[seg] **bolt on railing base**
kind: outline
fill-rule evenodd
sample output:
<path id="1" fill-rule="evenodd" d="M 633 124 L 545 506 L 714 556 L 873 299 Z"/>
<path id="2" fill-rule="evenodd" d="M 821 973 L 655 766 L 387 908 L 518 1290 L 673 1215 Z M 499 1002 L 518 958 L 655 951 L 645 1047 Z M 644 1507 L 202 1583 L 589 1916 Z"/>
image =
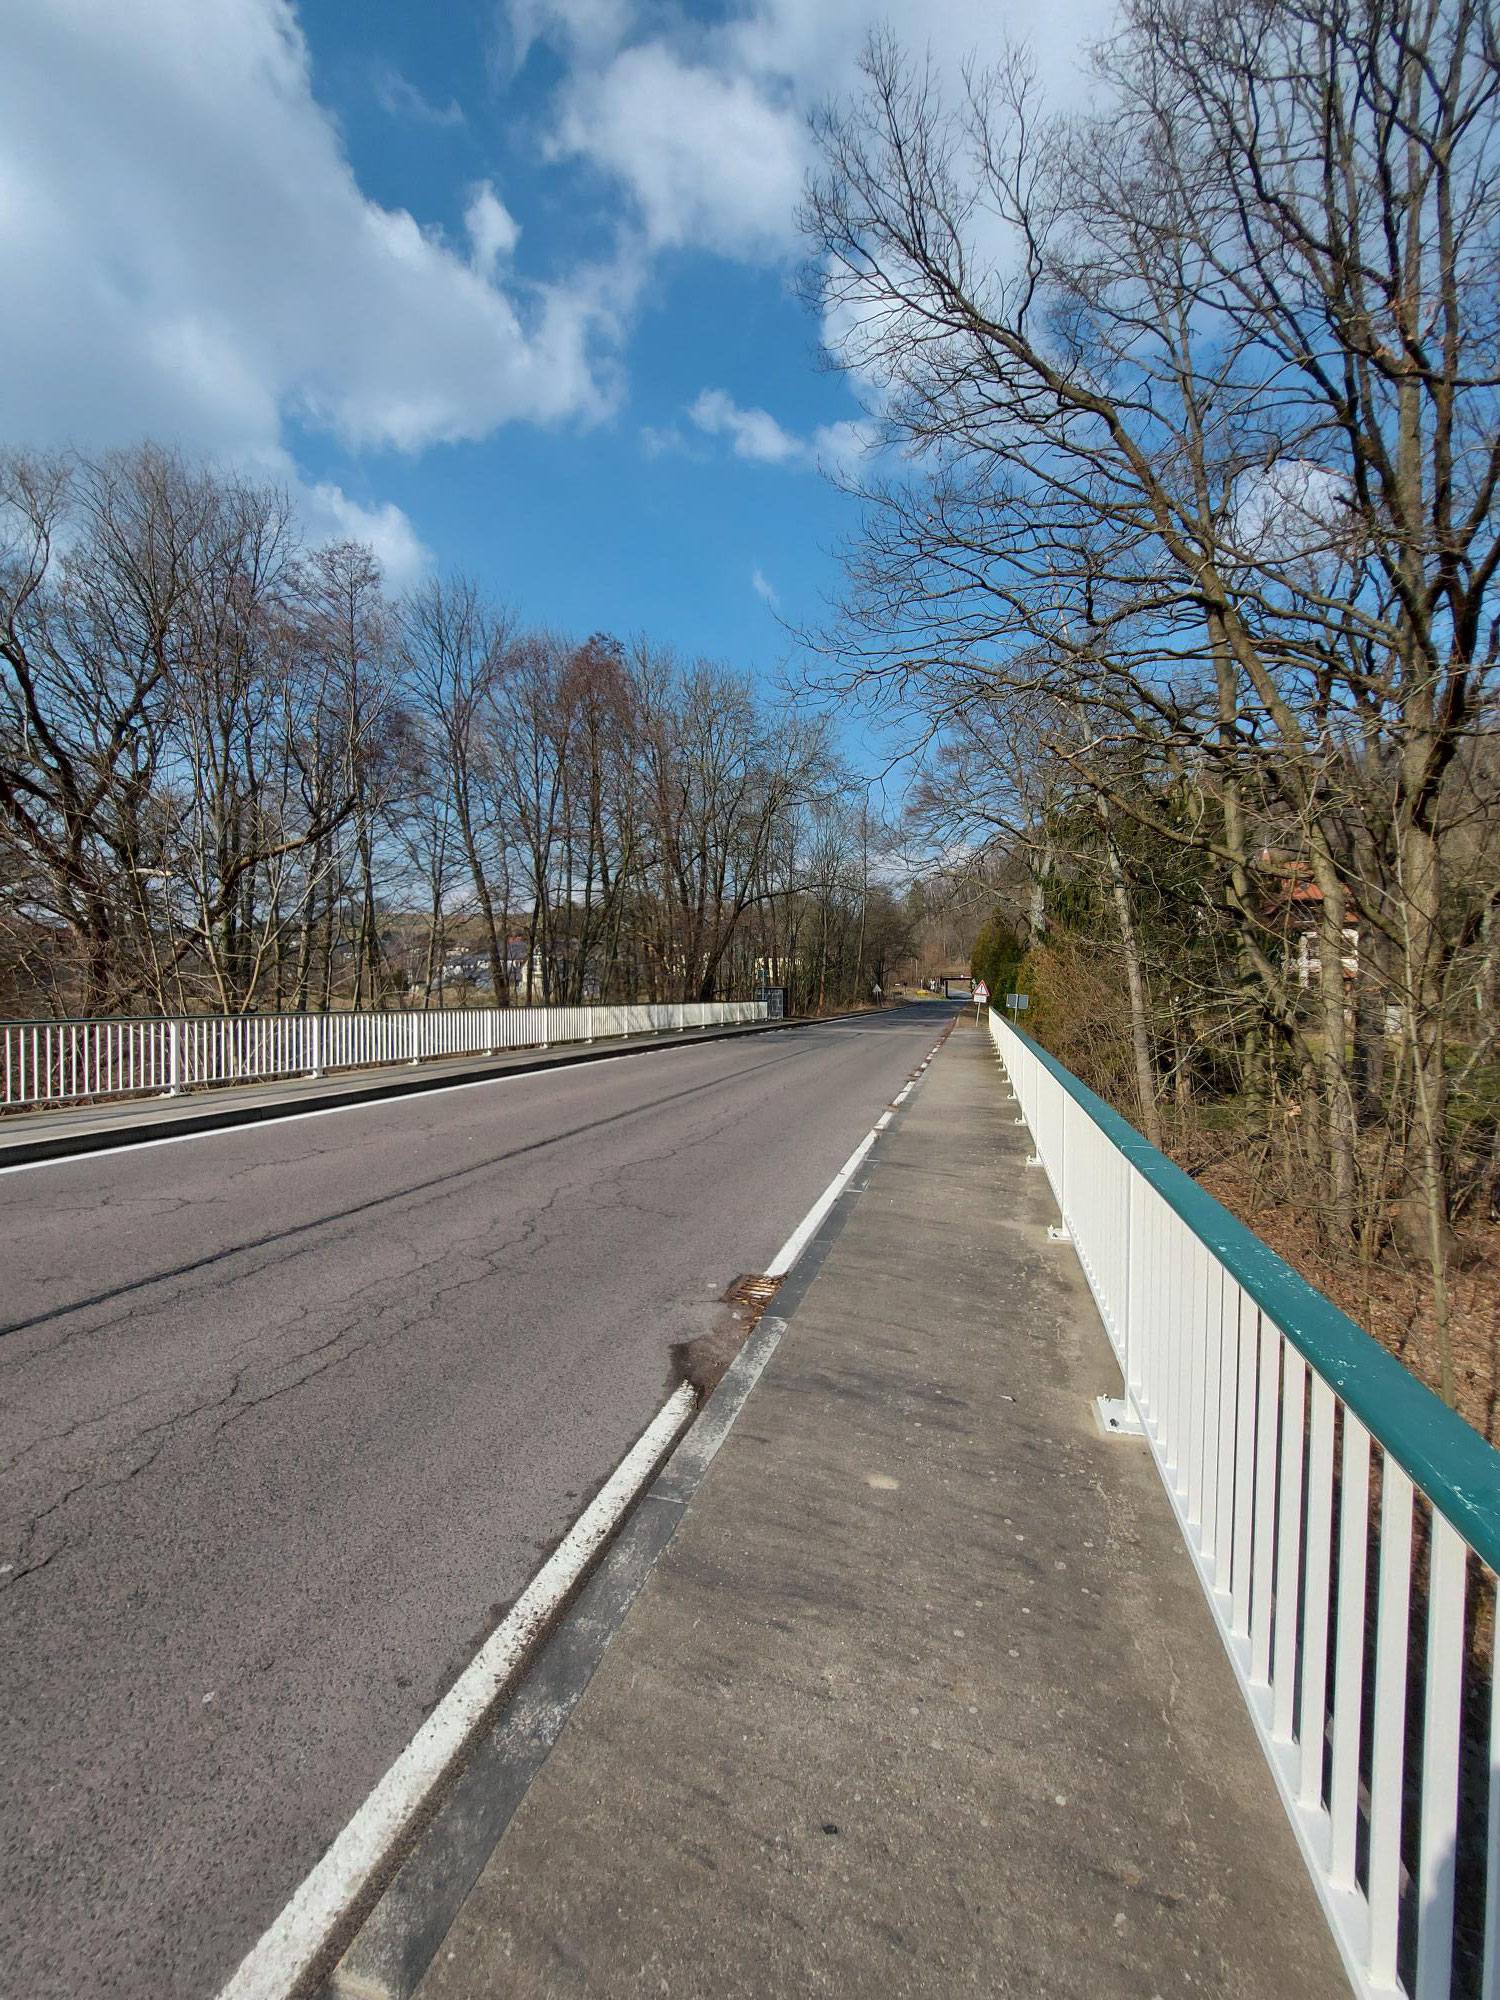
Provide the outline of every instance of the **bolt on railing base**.
<path id="1" fill-rule="evenodd" d="M 1094 1400 L 1094 1410 L 1096 1421 L 1102 1434 L 1109 1437 L 1144 1436 L 1144 1429 L 1139 1419 L 1124 1398 L 1109 1398 L 1101 1395 Z"/>
<path id="2" fill-rule="evenodd" d="M 1062 1242 L 1071 1241 L 1071 1234 L 1066 1224 L 1049 1225 L 1047 1231 L 1048 1240 L 1054 1242 Z"/>

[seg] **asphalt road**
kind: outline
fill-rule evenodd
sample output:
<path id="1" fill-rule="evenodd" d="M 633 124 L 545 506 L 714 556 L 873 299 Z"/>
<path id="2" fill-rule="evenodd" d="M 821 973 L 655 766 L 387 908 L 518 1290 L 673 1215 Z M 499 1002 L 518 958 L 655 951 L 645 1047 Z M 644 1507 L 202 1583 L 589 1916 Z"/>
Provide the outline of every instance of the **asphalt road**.
<path id="1" fill-rule="evenodd" d="M 763 1268 L 936 1037 L 949 1010 L 920 1006 L 882 1016 L 641 1056 L 0 1175 L 0 1997 L 211 1996 L 270 1921 L 666 1396 L 671 1343 L 708 1330 L 734 1277 Z"/>

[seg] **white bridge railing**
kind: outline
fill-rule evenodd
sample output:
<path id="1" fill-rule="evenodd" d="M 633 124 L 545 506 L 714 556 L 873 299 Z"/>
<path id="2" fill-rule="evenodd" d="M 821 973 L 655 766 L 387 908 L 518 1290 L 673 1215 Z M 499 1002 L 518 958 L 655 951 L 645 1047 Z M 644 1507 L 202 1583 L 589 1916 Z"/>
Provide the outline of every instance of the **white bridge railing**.
<path id="1" fill-rule="evenodd" d="M 1494 1671 L 1495 1573 L 1500 1561 L 1500 1455 L 1388 1354 L 1040 1047 L 992 1012 L 989 1029 L 1102 1315 L 1124 1379 L 1113 1427 L 1145 1433 L 1356 1993 L 1365 1996 L 1411 1993 L 1421 2000 L 1500 2000 L 1500 1708 Z"/>
<path id="2" fill-rule="evenodd" d="M 771 1011 L 765 1000 L 347 1013 L 143 1018 L 0 1023 L 0 1108 L 71 1102 L 132 1093 L 172 1094 L 182 1090 L 355 1067 L 422 1062 L 426 1059 L 592 1041 L 597 1038 L 751 1023 L 766 1019 Z"/>

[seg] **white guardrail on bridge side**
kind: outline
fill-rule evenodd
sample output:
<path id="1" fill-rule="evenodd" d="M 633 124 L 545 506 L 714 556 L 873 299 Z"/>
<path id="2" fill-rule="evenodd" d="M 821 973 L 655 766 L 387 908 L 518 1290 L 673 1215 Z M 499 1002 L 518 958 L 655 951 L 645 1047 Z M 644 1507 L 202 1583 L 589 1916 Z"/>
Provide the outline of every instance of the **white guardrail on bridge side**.
<path id="1" fill-rule="evenodd" d="M 1089 1282 L 1122 1372 L 1125 1408 L 1147 1438 L 1356 1993 L 1434 2000 L 1500 2000 L 1500 1707 L 1494 1670 L 1496 1569 L 1500 1566 L 1500 1453 L 1036 1043 L 991 1012 L 989 1029 Z"/>
<path id="2" fill-rule="evenodd" d="M 418 1063 L 433 1058 L 484 1054 L 610 1037 L 752 1023 L 775 1017 L 767 1000 L 744 1001 L 418 1010 L 383 1012 L 99 1019 L 0 1023 L 0 1108 L 66 1103 L 125 1094 L 172 1094 L 182 1090 L 367 1066 Z"/>

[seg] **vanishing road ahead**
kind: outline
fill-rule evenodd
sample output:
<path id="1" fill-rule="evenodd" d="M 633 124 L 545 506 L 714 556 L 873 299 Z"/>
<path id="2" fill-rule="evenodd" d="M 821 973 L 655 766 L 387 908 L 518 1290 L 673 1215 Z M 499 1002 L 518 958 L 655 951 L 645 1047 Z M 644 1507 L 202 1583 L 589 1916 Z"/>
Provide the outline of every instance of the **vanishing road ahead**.
<path id="1" fill-rule="evenodd" d="M 643 1055 L 0 1174 L 0 1635 L 5 1727 L 0 1769 L 0 1997 L 212 1996 L 320 1855 L 668 1393 L 670 1345 L 710 1329 L 734 1277 L 763 1269 L 945 1026 L 948 1009 L 917 1006 L 891 1014 Z"/>

